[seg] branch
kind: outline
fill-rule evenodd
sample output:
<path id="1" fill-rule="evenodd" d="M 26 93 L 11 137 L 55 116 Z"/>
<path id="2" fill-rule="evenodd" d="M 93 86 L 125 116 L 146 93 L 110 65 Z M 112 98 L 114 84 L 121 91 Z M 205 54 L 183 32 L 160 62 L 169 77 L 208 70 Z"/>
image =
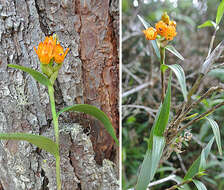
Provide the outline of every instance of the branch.
<path id="1" fill-rule="evenodd" d="M 134 93 L 139 91 L 153 84 L 151 83 L 153 82 L 147 82 L 134 88 L 128 91 L 123 93 L 122 95 L 122 99 L 123 98 Z"/>

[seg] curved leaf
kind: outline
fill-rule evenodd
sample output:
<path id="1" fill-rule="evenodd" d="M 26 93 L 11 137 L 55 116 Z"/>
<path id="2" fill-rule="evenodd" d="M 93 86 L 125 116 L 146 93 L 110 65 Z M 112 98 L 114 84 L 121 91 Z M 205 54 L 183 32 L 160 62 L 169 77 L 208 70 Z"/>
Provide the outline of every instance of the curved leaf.
<path id="1" fill-rule="evenodd" d="M 212 27 L 216 28 L 216 23 L 210 20 L 205 21 L 203 24 L 202 24 L 198 26 L 199 30 L 201 28 L 208 27 Z"/>
<path id="2" fill-rule="evenodd" d="M 156 54 L 160 61 L 160 51 L 156 40 L 150 40 L 151 43 L 154 49 Z M 146 30 L 147 29 L 152 26 L 147 22 L 139 15 L 137 15 L 138 19 L 140 20 Z"/>
<path id="3" fill-rule="evenodd" d="M 156 172 L 156 170 L 159 164 L 165 144 L 165 137 L 155 136 L 153 138 L 153 147 L 152 149 L 148 149 L 144 158 L 144 160 L 142 164 L 140 172 L 136 186 L 136 190 L 146 190 L 149 183 L 153 178 Z"/>
<path id="4" fill-rule="evenodd" d="M 217 11 L 216 19 L 216 23 L 218 26 L 222 18 L 224 11 L 224 0 L 222 0 L 222 1 L 219 5 Z"/>
<path id="5" fill-rule="evenodd" d="M 187 97 L 188 91 L 187 93 L 186 83 L 185 74 L 183 69 L 180 65 L 176 64 L 172 65 L 167 65 L 175 74 L 178 80 L 181 87 L 182 92 L 184 97 L 184 100 L 187 101 Z"/>
<path id="6" fill-rule="evenodd" d="M 102 111 L 96 107 L 91 105 L 85 104 L 77 104 L 72 106 L 66 107 L 58 112 L 57 115 L 57 117 L 62 113 L 66 111 L 75 111 L 85 113 L 95 117 L 96 118 L 101 121 L 104 125 L 104 126 L 108 132 L 112 137 L 115 141 L 117 145 L 119 144 L 118 139 L 116 137 L 115 131 L 110 121 L 110 120 L 106 114 Z"/>
<path id="7" fill-rule="evenodd" d="M 167 125 L 169 118 L 170 107 L 171 97 L 171 82 L 172 72 L 171 72 L 168 84 L 166 95 L 163 104 L 161 104 L 152 128 L 150 133 L 150 137 L 148 143 L 148 149 L 144 158 L 136 186 L 136 190 L 145 190 L 147 187 L 149 183 L 153 178 L 158 167 L 162 154 L 165 144 L 165 139 L 163 136 L 163 134 Z"/>
<path id="8" fill-rule="evenodd" d="M 8 64 L 9 67 L 19 69 L 30 74 L 33 78 L 42 84 L 46 86 L 52 85 L 49 79 L 46 77 L 41 73 L 30 68 L 29 68 L 22 66 L 18 65 Z"/>
<path id="9" fill-rule="evenodd" d="M 0 139 L 5 140 L 17 140 L 28 141 L 28 142 L 33 144 L 40 148 L 45 150 L 46 151 L 50 153 L 56 157 L 58 154 L 58 147 L 56 143 L 49 138 L 43 136 L 31 134 L 19 133 L 0 133 Z"/>
<path id="10" fill-rule="evenodd" d="M 207 190 L 206 186 L 201 182 L 197 180 L 193 180 L 193 181 L 196 186 L 198 190 Z"/>
<path id="11" fill-rule="evenodd" d="M 207 158 L 210 152 L 212 145 L 214 141 L 214 137 L 213 137 L 202 151 L 203 157 L 201 160 L 201 155 L 196 159 L 188 170 L 185 176 L 184 175 L 184 180 L 187 180 L 192 178 L 200 172 L 200 169 L 203 169 L 199 167 L 204 165 L 205 164 L 201 162 L 205 162 L 203 161 L 208 159 Z"/>
<path id="12" fill-rule="evenodd" d="M 205 117 L 209 122 L 210 123 L 215 137 L 217 146 L 219 151 L 219 154 L 222 155 L 222 148 L 220 132 L 218 124 L 213 119 L 206 117 Z"/>
<path id="13" fill-rule="evenodd" d="M 184 58 L 173 46 L 169 45 L 168 45 L 164 48 L 166 49 L 172 53 L 179 58 L 179 59 L 184 60 Z"/>

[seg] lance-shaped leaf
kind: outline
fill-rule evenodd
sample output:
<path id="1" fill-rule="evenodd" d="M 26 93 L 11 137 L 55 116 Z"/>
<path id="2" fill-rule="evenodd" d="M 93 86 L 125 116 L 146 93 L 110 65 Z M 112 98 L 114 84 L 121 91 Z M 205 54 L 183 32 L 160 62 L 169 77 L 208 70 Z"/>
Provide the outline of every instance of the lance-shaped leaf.
<path id="1" fill-rule="evenodd" d="M 217 122 L 210 118 L 206 117 L 205 117 L 209 122 L 211 125 L 213 132 L 213 133 L 215 137 L 216 142 L 219 152 L 220 155 L 222 155 L 222 148 L 220 132 L 219 127 L 217 123 Z"/>
<path id="2" fill-rule="evenodd" d="M 206 186 L 201 182 L 197 180 L 193 180 L 193 181 L 196 186 L 198 190 L 207 190 Z"/>
<path id="3" fill-rule="evenodd" d="M 172 45 L 168 45 L 164 48 L 166 49 L 172 53 L 179 58 L 179 59 L 184 60 L 184 58 Z"/>
<path id="4" fill-rule="evenodd" d="M 150 40 L 153 47 L 157 56 L 159 59 L 160 61 L 160 51 L 156 40 Z M 147 29 L 152 26 L 139 15 L 137 15 L 139 19 L 143 25 L 145 29 Z"/>
<path id="5" fill-rule="evenodd" d="M 201 160 L 201 155 L 196 159 L 187 172 L 184 178 L 184 180 L 192 179 L 192 178 L 200 172 L 200 170 L 204 169 L 206 169 L 202 167 L 205 166 L 204 161 L 208 159 L 207 158 L 210 152 L 212 145 L 214 141 L 214 137 L 213 137 L 202 151 L 202 154 L 204 154 L 202 159 Z"/>
<path id="6" fill-rule="evenodd" d="M 145 190 L 147 187 L 149 183 L 153 178 L 155 174 L 159 164 L 165 144 L 165 138 L 163 137 L 158 136 L 154 135 L 153 138 L 153 145 L 152 149 L 148 149 L 144 158 L 144 160 L 142 164 L 140 172 L 136 186 L 136 190 Z"/>
<path id="7" fill-rule="evenodd" d="M 30 68 L 29 68 L 22 66 L 18 65 L 8 64 L 9 67 L 19 69 L 30 74 L 33 78 L 42 84 L 46 86 L 52 85 L 49 79 L 46 77 L 41 73 Z"/>
<path id="8" fill-rule="evenodd" d="M 102 122 L 107 131 L 115 141 L 117 145 L 119 144 L 118 139 L 116 137 L 115 131 L 110 120 L 106 114 L 102 111 L 96 107 L 91 105 L 85 104 L 77 104 L 72 106 L 66 107 L 58 112 L 57 115 L 57 117 L 62 113 L 66 111 L 75 111 L 85 113 L 95 117 L 96 118 Z"/>
<path id="9" fill-rule="evenodd" d="M 31 134 L 19 133 L 0 133 L 0 139 L 5 140 L 19 140 L 26 141 L 30 143 L 35 145 L 40 148 L 43 149 L 48 152 L 55 156 L 55 157 L 58 156 L 58 147 L 56 143 L 49 138 L 43 136 Z"/>
<path id="10" fill-rule="evenodd" d="M 216 23 L 210 20 L 205 21 L 203 24 L 202 24 L 198 26 L 198 28 L 211 27 L 217 28 L 216 27 Z"/>
<path id="11" fill-rule="evenodd" d="M 224 0 L 222 0 L 222 1 L 219 5 L 218 9 L 217 10 L 216 21 L 216 23 L 218 26 L 222 18 L 224 11 Z"/>
<path id="12" fill-rule="evenodd" d="M 167 68 L 170 68 L 175 74 L 181 87 L 181 90 L 184 97 L 184 100 L 187 101 L 187 94 L 188 94 L 186 86 L 186 81 L 185 74 L 183 69 L 180 65 L 176 64 L 172 65 L 163 65 L 165 64 L 161 65 L 162 68 L 160 69 L 164 69 L 163 70 Z"/>
<path id="13" fill-rule="evenodd" d="M 163 134 L 168 123 L 169 117 L 170 108 L 171 96 L 171 76 L 173 75 L 170 75 L 166 95 L 164 101 L 162 105 L 160 105 L 159 111 L 158 111 L 152 128 L 150 134 L 150 136 L 148 144 L 148 149 L 144 158 L 143 162 L 137 182 L 136 189 L 137 190 L 145 190 L 147 187 L 149 183 L 153 178 L 157 169 L 162 155 L 163 149 L 165 145 L 165 139 L 163 136 Z"/>

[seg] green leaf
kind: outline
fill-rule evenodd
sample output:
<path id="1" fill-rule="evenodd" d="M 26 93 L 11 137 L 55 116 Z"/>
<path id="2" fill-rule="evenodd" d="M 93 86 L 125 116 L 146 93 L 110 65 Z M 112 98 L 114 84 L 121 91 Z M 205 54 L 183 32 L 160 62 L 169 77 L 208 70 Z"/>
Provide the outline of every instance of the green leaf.
<path id="1" fill-rule="evenodd" d="M 42 149 L 43 149 L 48 152 L 55 156 L 55 157 L 58 156 L 58 147 L 56 143 L 49 138 L 43 136 L 31 134 L 19 133 L 0 133 L 0 139 L 5 140 L 17 140 L 28 141 L 28 142 L 33 144 Z"/>
<path id="2" fill-rule="evenodd" d="M 179 58 L 179 59 L 184 60 L 184 58 L 173 46 L 169 45 L 168 44 L 165 48 Z"/>
<path id="3" fill-rule="evenodd" d="M 184 97 L 184 100 L 187 101 L 187 95 L 188 93 L 186 87 L 186 83 L 185 74 L 183 69 L 180 65 L 176 64 L 172 65 L 167 65 L 175 74 L 181 87 L 182 92 Z"/>
<path id="4" fill-rule="evenodd" d="M 209 122 L 211 125 L 215 138 L 216 142 L 219 152 L 220 155 L 222 155 L 222 148 L 220 132 L 218 124 L 213 119 L 206 117 L 205 117 Z"/>
<path id="5" fill-rule="evenodd" d="M 224 11 L 224 0 L 222 0 L 222 1 L 219 5 L 217 11 L 216 19 L 216 23 L 218 26 L 222 18 Z"/>
<path id="6" fill-rule="evenodd" d="M 200 172 L 200 164 L 202 167 L 203 163 L 201 165 L 201 160 L 204 161 L 202 160 L 207 160 L 207 158 L 210 152 L 212 145 L 214 141 L 214 137 L 213 137 L 202 151 L 204 157 L 205 158 L 201 159 L 201 155 L 197 158 L 188 170 L 184 178 L 184 180 L 187 180 L 192 178 Z"/>
<path id="7" fill-rule="evenodd" d="M 160 51 L 156 40 L 150 40 L 151 43 L 154 49 L 156 54 L 160 61 L 161 58 L 160 57 Z M 152 26 L 147 22 L 139 15 L 137 15 L 139 20 L 140 20 L 146 30 L 147 29 Z"/>
<path id="8" fill-rule="evenodd" d="M 30 68 L 25 67 L 18 65 L 8 64 L 9 67 L 19 69 L 30 74 L 33 78 L 42 84 L 46 86 L 52 85 L 51 84 L 51 83 L 49 79 L 47 78 L 41 73 Z"/>
<path id="9" fill-rule="evenodd" d="M 193 180 L 193 181 L 196 186 L 198 190 L 207 190 L 206 186 L 201 182 L 197 180 Z"/>
<path id="10" fill-rule="evenodd" d="M 96 118 L 101 121 L 104 125 L 104 126 L 108 132 L 115 141 L 118 146 L 119 144 L 118 139 L 116 137 L 115 131 L 112 125 L 110 120 L 106 114 L 102 111 L 96 107 L 91 105 L 85 104 L 77 104 L 72 106 L 66 107 L 58 112 L 57 115 L 57 117 L 62 113 L 66 111 L 75 111 L 85 113 L 95 117 Z"/>
<path id="11" fill-rule="evenodd" d="M 167 89 L 165 98 L 161 108 L 157 114 L 158 114 L 158 118 L 155 122 L 155 123 L 153 127 L 153 134 L 157 136 L 163 136 L 163 134 L 168 123 L 170 110 L 171 96 L 171 82 L 172 72 L 171 72 L 169 80 Z"/>
<path id="12" fill-rule="evenodd" d="M 150 134 L 149 142 L 148 145 L 148 149 L 144 158 L 138 179 L 137 181 L 136 190 L 143 190 L 147 188 L 147 186 L 154 176 L 159 163 L 160 159 L 162 155 L 163 149 L 165 145 L 165 139 L 163 136 L 163 134 L 168 123 L 169 117 L 170 108 L 171 96 L 171 80 L 172 74 L 170 74 L 166 95 L 163 104 L 161 104 L 152 128 Z"/>
<path id="13" fill-rule="evenodd" d="M 136 190 L 145 190 L 147 187 L 149 183 L 153 178 L 155 174 L 157 168 L 159 164 L 165 144 L 165 139 L 164 137 L 154 136 L 153 139 L 153 147 L 152 149 L 148 149 L 144 158 L 144 160 L 142 164 L 140 172 L 136 186 Z"/>
<path id="14" fill-rule="evenodd" d="M 216 23 L 210 20 L 205 21 L 203 24 L 202 24 L 198 26 L 199 30 L 201 28 L 208 27 L 212 27 L 216 28 Z"/>

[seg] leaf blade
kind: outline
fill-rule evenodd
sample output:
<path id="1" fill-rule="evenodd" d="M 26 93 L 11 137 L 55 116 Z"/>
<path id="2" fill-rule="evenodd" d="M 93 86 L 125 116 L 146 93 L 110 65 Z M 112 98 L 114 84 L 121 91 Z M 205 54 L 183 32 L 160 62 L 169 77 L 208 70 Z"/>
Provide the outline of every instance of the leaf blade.
<path id="1" fill-rule="evenodd" d="M 185 74 L 183 69 L 180 65 L 176 64 L 172 65 L 167 65 L 175 74 L 181 87 L 181 90 L 184 97 L 184 100 L 187 101 L 187 94 L 188 94 L 186 85 L 186 81 Z"/>
<path id="2" fill-rule="evenodd" d="M 29 68 L 22 66 L 18 65 L 8 64 L 9 67 L 19 69 L 30 74 L 33 78 L 42 84 L 46 86 L 52 85 L 51 84 L 50 80 L 41 73 L 30 68 Z"/>
<path id="3" fill-rule="evenodd" d="M 203 163 L 201 164 L 201 160 L 207 160 L 208 155 L 211 149 L 211 147 L 214 141 L 214 137 L 213 137 L 202 151 L 204 155 L 204 157 L 205 158 L 201 159 L 201 155 L 196 159 L 188 170 L 184 177 L 184 180 L 186 180 L 190 179 L 195 176 L 199 171 L 200 173 L 200 165 L 204 165 L 203 164 Z"/>
<path id="4" fill-rule="evenodd" d="M 217 10 L 216 19 L 216 23 L 218 26 L 222 18 L 224 11 L 224 0 L 222 0 L 222 1 L 219 5 Z"/>
<path id="5" fill-rule="evenodd" d="M 201 182 L 197 180 L 193 180 L 193 182 L 197 188 L 199 190 L 207 190 L 206 186 Z"/>
<path id="6" fill-rule="evenodd" d="M 159 162 L 161 158 L 163 150 L 165 146 L 165 138 L 163 137 L 158 136 L 154 136 L 153 141 L 153 148 L 150 150 L 149 148 L 147 151 L 144 159 L 142 165 L 136 186 L 136 190 L 145 190 L 147 187 L 149 183 L 153 178 L 156 172 L 156 170 L 159 164 Z"/>
<path id="7" fill-rule="evenodd" d="M 198 26 L 199 30 L 201 28 L 208 27 L 212 27 L 216 28 L 216 23 L 210 20 L 205 21 L 203 24 L 202 24 Z"/>
<path id="8" fill-rule="evenodd" d="M 209 122 L 211 125 L 213 132 L 213 133 L 215 137 L 216 142 L 218 149 L 220 155 L 222 155 L 222 150 L 221 137 L 219 127 L 216 121 L 208 117 L 205 117 Z"/>
<path id="9" fill-rule="evenodd" d="M 112 125 L 110 120 L 106 114 L 102 111 L 96 107 L 91 105 L 85 104 L 77 104 L 72 106 L 66 107 L 58 112 L 57 115 L 57 117 L 62 113 L 66 111 L 75 111 L 85 113 L 95 117 L 96 118 L 102 122 L 107 131 L 111 136 L 113 138 L 117 145 L 119 145 L 119 143 L 115 133 L 115 131 Z"/>
<path id="10" fill-rule="evenodd" d="M 50 153 L 56 157 L 58 154 L 58 147 L 56 143 L 49 138 L 48 138 L 44 136 L 36 135 L 32 134 L 18 133 L 0 133 L 0 139 L 5 140 L 21 140 L 26 141 L 37 146 L 38 147 L 45 150 L 46 151 Z"/>
<path id="11" fill-rule="evenodd" d="M 179 59 L 184 60 L 184 58 L 172 45 L 168 45 L 164 48 L 166 49 L 172 53 L 179 58 Z"/>

